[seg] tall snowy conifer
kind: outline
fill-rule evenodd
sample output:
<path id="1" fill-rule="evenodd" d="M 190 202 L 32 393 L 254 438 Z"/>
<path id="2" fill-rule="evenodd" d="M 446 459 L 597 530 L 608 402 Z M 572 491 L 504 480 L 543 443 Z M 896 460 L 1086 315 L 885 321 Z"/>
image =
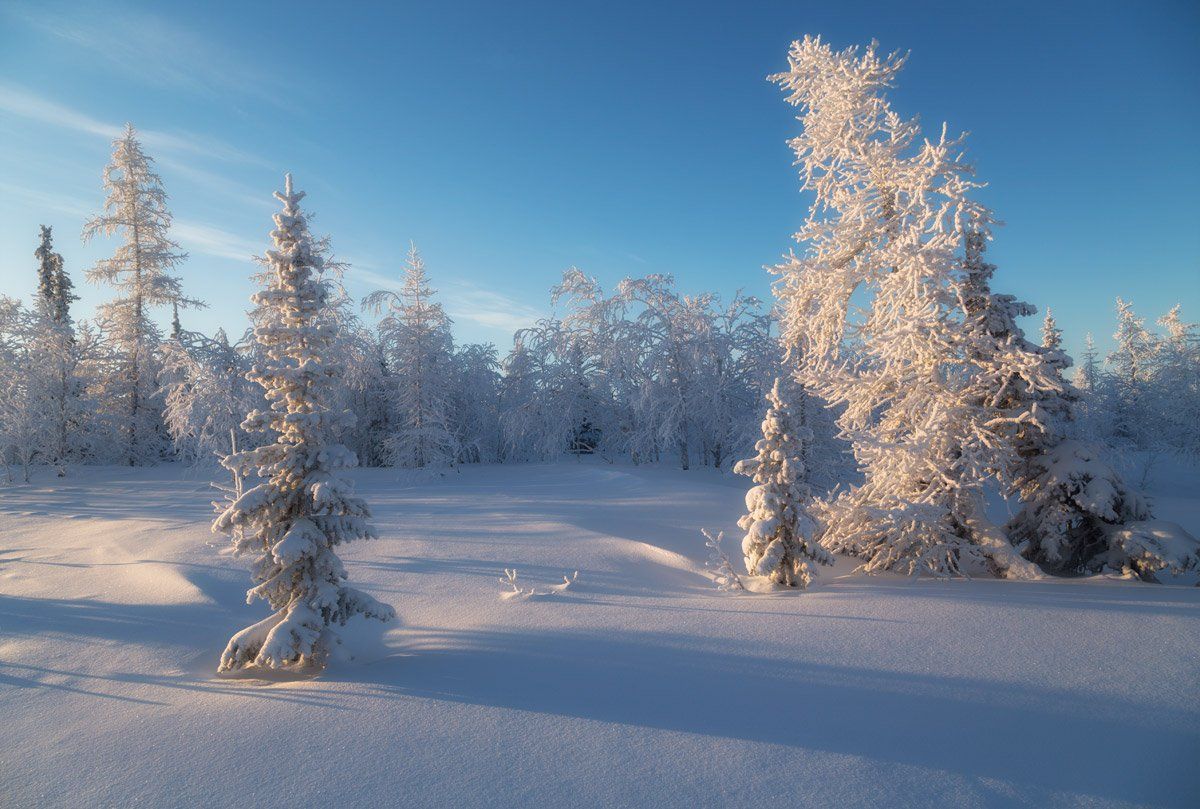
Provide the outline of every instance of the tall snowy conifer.
<path id="1" fill-rule="evenodd" d="M 128 124 L 123 135 L 114 141 L 112 161 L 104 170 L 104 184 L 107 194 L 104 212 L 87 221 L 83 233 L 85 241 L 99 234 L 108 236 L 119 231 L 124 239 L 111 258 L 99 261 L 87 274 L 88 281 L 113 285 L 118 297 L 100 307 L 99 314 L 113 340 L 120 364 L 118 372 L 108 383 L 104 398 L 120 409 L 116 415 L 125 445 L 122 454 L 129 465 L 155 462 L 165 449 L 156 352 L 160 331 L 150 317 L 150 307 L 162 305 L 199 306 L 201 302 L 185 298 L 173 270 L 187 257 L 167 235 L 173 218 L 166 206 L 167 196 L 150 157 L 145 154 L 132 126 Z"/>
<path id="2" fill-rule="evenodd" d="M 247 431 L 270 430 L 275 441 L 252 451 L 230 454 L 223 464 L 238 476 L 258 475 L 262 482 L 239 495 L 217 519 L 212 530 L 232 536 L 236 553 L 254 555 L 253 576 L 258 585 L 248 591 L 248 599 L 266 599 L 275 613 L 238 633 L 228 643 L 220 662 L 222 672 L 247 667 L 307 669 L 323 665 L 336 638 L 333 628 L 359 614 L 384 621 L 394 618 L 394 609 L 346 585 L 347 574 L 333 548 L 344 542 L 375 537 L 366 503 L 354 495 L 351 481 L 340 471 L 356 465 L 356 457 L 334 438 L 353 421 L 353 414 L 330 406 L 337 402 L 340 368 L 332 351 L 338 340 L 335 328 L 323 315 L 331 289 L 323 275 L 327 259 L 309 234 L 307 218 L 298 205 L 304 194 L 293 190 L 291 176 L 287 174 L 284 192 L 275 192 L 284 209 L 274 217 L 273 248 L 267 252 L 268 286 L 253 297 L 261 316 L 254 332 L 263 356 L 246 377 L 262 386 L 271 409 L 249 413 L 243 426 Z"/>
<path id="3" fill-rule="evenodd" d="M 775 583 L 806 588 L 815 576 L 814 564 L 832 565 L 832 556 L 816 542 L 817 526 L 807 508 L 813 498 L 804 461 L 806 445 L 813 440 L 812 432 L 795 419 L 786 391 L 789 385 L 777 378 L 767 397 L 768 409 L 762 423 L 762 436 L 756 444 L 756 457 L 737 462 L 734 472 L 753 478 L 756 485 L 748 491 L 745 500 L 748 512 L 739 521 L 739 527 L 746 531 L 741 545 L 749 574 L 764 576 Z"/>
<path id="4" fill-rule="evenodd" d="M 1027 340 L 1017 318 L 1036 314 L 1036 308 L 1009 295 L 992 292 L 990 283 L 996 267 L 983 259 L 987 233 L 974 228 L 965 235 L 963 294 L 970 349 L 967 355 L 973 370 L 970 386 L 987 427 L 1009 452 L 998 457 L 1002 462 L 992 471 L 1006 492 L 1019 495 L 1020 510 L 1007 526 L 1008 537 L 1022 554 L 1050 574 L 1077 573 L 1100 554 L 1107 553 L 1110 528 L 1150 516 L 1140 498 L 1128 491 L 1119 474 L 1103 461 L 1099 447 L 1066 438 L 1075 419 L 1079 393 L 1066 381 L 1064 372 L 1073 363 L 1061 348 L 1061 334 L 1049 310 L 1043 320 L 1041 346 Z"/>
<path id="5" fill-rule="evenodd" d="M 45 462 L 53 466 L 60 477 L 65 474 L 67 461 L 78 454 L 78 429 L 82 420 L 82 384 L 77 375 L 79 353 L 69 306 L 78 297 L 72 293 L 73 285 L 65 270 L 62 256 L 53 250 L 51 227 L 41 226 L 40 245 L 35 251 L 38 267 L 38 292 L 33 326 L 30 336 L 30 377 L 27 393 L 38 416 L 41 450 Z"/>
<path id="6" fill-rule="evenodd" d="M 453 465 L 459 452 L 450 422 L 453 390 L 453 342 L 450 320 L 439 303 L 434 301 L 424 262 L 413 244 L 407 258 L 401 291 L 377 290 L 364 300 L 364 306 L 375 312 L 387 311 L 379 326 L 380 336 L 396 385 L 394 431 L 388 443 L 392 464 L 405 467 L 443 467 Z"/>
<path id="7" fill-rule="evenodd" d="M 885 96 L 906 60 L 899 55 L 881 56 L 875 47 L 834 51 L 818 38 L 807 37 L 791 46 L 788 71 L 772 77 L 800 110 L 803 132 L 791 141 L 805 188 L 816 195 L 798 238 L 807 251 L 778 268 L 785 346 L 805 357 L 798 380 L 831 405 L 843 407 L 838 426 L 851 441 L 865 479 L 822 509 L 824 547 L 862 557 L 864 570 L 929 571 L 939 575 L 985 571 L 1004 576 L 1036 576 L 1036 569 L 1022 558 L 984 517 L 982 482 L 1007 462 L 969 385 L 968 354 L 972 340 L 960 301 L 961 261 L 957 252 L 969 230 L 991 220 L 990 213 L 967 196 L 977 186 L 961 156 L 961 139 L 923 139 L 916 120 L 905 119 L 892 110 Z M 869 297 L 869 309 L 858 318 L 856 292 Z"/>

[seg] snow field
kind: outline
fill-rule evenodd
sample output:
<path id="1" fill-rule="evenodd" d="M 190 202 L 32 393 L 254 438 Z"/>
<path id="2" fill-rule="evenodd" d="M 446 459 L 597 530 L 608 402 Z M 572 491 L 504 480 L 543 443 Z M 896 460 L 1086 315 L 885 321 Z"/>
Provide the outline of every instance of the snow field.
<path id="1" fill-rule="evenodd" d="M 42 470 L 31 486 L 5 489 L 0 504 L 0 711 L 9 741 L 0 751 L 0 806 L 187 806 L 223 800 L 264 807 L 326 802 L 344 806 L 570 805 L 575 806 L 713 806 L 764 801 L 793 805 L 939 805 L 1188 806 L 1200 785 L 1194 762 L 1200 749 L 1200 589 L 1097 579 L 1015 582 L 858 577 L 844 558 L 805 594 L 727 595 L 711 586 L 700 527 L 735 531 L 746 481 L 735 476 L 582 463 L 472 467 L 436 480 L 398 482 L 395 470 L 354 470 L 359 493 L 372 505 L 381 539 L 344 546 L 352 585 L 397 608 L 400 623 L 352 622 L 340 658 L 319 679 L 303 681 L 217 678 L 217 657 L 231 633 L 268 613 L 265 604 L 243 605 L 249 575 L 209 530 L 213 492 L 201 475 L 174 467 L 79 469 L 63 481 Z M 503 600 L 505 567 L 542 591 L 578 569 L 578 582 L 550 599 Z M 1195 532 L 1195 509 L 1172 473 L 1158 511 Z"/>

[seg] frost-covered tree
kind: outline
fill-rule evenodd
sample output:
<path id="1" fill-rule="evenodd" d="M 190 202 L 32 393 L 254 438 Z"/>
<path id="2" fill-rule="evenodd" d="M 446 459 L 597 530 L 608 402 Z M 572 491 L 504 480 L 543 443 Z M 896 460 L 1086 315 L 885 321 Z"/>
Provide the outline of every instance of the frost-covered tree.
<path id="1" fill-rule="evenodd" d="M 452 322 L 434 296 L 421 256 L 413 244 L 408 253 L 401 291 L 377 290 L 364 300 L 364 306 L 377 313 L 386 312 L 379 325 L 379 333 L 396 385 L 394 402 L 395 414 L 393 432 L 388 441 L 389 457 L 394 465 L 419 468 L 451 466 L 459 453 L 450 421 L 453 368 Z"/>
<path id="2" fill-rule="evenodd" d="M 1126 448 L 1156 450 L 1160 448 L 1160 437 L 1154 423 L 1155 404 L 1152 383 L 1158 352 L 1158 338 L 1146 327 L 1144 319 L 1135 313 L 1131 303 L 1118 297 L 1116 303 L 1118 325 L 1113 337 L 1117 346 L 1106 358 L 1109 371 L 1106 377 L 1106 403 L 1111 411 L 1111 428 L 1114 441 Z"/>
<path id="3" fill-rule="evenodd" d="M 962 262 L 958 252 L 968 232 L 991 221 L 991 213 L 970 198 L 972 168 L 963 161 L 961 139 L 923 139 L 916 119 L 902 119 L 885 97 L 906 59 L 878 54 L 876 47 L 835 51 L 818 38 L 808 37 L 791 45 L 788 71 L 772 77 L 798 109 L 803 132 L 791 141 L 805 189 L 815 194 L 807 220 L 797 238 L 807 249 L 779 266 L 784 345 L 805 357 L 797 380 L 827 403 L 840 408 L 839 426 L 852 445 L 865 478 L 822 508 L 824 547 L 862 557 L 864 570 L 927 571 L 942 575 L 978 571 L 1021 577 L 1037 574 L 983 515 L 983 482 L 1010 462 L 972 385 L 971 351 L 977 335 L 967 322 L 961 298 Z M 859 317 L 858 301 L 869 302 Z"/>
<path id="4" fill-rule="evenodd" d="M 1197 324 L 1183 320 L 1181 305 L 1176 305 L 1157 322 L 1165 330 L 1158 344 L 1159 348 L 1154 377 L 1154 388 L 1161 403 L 1161 426 L 1165 442 L 1174 452 L 1193 457 L 1200 456 L 1200 336 L 1197 332 Z"/>
<path id="5" fill-rule="evenodd" d="M 778 370 L 780 347 L 770 334 L 772 321 L 757 299 L 739 293 L 726 305 L 714 294 L 685 295 L 678 292 L 672 276 L 659 274 L 624 279 L 611 294 L 577 268 L 569 268 L 551 292 L 555 315 L 520 331 L 507 363 L 501 394 L 501 420 L 506 457 L 553 459 L 565 452 L 598 454 L 606 458 L 625 457 L 636 463 L 671 462 L 685 469 L 704 464 L 720 468 L 753 446 L 761 400 Z"/>
<path id="6" fill-rule="evenodd" d="M 80 458 L 81 439 L 80 430 L 84 418 L 83 388 L 77 373 L 80 355 L 70 311 L 71 303 L 77 299 L 61 255 L 53 250 L 52 229 L 42 225 L 40 243 L 35 252 L 38 268 L 38 290 L 29 337 L 30 373 L 27 392 L 38 418 L 42 459 L 55 468 L 59 476 L 65 475 L 67 462 Z"/>
<path id="7" fill-rule="evenodd" d="M 352 483 L 342 470 L 356 465 L 356 457 L 335 438 L 353 419 L 354 415 L 335 406 L 341 369 L 332 349 L 337 343 L 336 329 L 323 317 L 330 292 L 323 255 L 309 233 L 306 216 L 298 205 L 304 194 L 295 190 L 288 174 L 284 191 L 274 194 L 284 207 L 274 216 L 273 248 L 267 252 L 269 285 L 253 297 L 262 315 L 253 333 L 263 355 L 247 376 L 263 387 L 270 410 L 250 412 L 243 426 L 250 431 L 269 430 L 276 439 L 260 448 L 229 455 L 222 463 L 236 475 L 258 477 L 261 482 L 237 496 L 214 522 L 213 530 L 232 536 L 236 553 L 252 555 L 255 585 L 247 597 L 267 600 L 274 614 L 234 635 L 221 657 L 221 671 L 249 667 L 303 669 L 323 665 L 335 637 L 334 628 L 357 614 L 385 621 L 395 617 L 392 608 L 346 585 L 347 574 L 334 549 L 343 542 L 374 537 L 368 505 L 353 493 Z"/>
<path id="8" fill-rule="evenodd" d="M 812 440 L 812 431 L 797 422 L 793 414 L 786 382 L 777 378 L 767 397 L 769 406 L 762 424 L 762 436 L 756 444 L 756 456 L 737 462 L 734 471 L 752 478 L 756 485 L 748 491 L 745 500 L 748 512 L 737 523 L 745 532 L 742 547 L 747 571 L 753 575 L 763 576 L 775 583 L 806 588 L 815 576 L 815 564 L 832 565 L 832 556 L 816 541 L 817 526 L 808 509 L 813 497 L 804 460 L 806 444 Z"/>
<path id="9" fill-rule="evenodd" d="M 531 384 L 524 390 L 525 398 L 517 398 L 510 392 L 502 418 L 503 432 L 511 454 L 537 460 L 554 460 L 564 453 L 587 454 L 604 450 L 604 440 L 612 440 L 610 399 L 605 389 L 606 381 L 600 369 L 597 356 L 587 349 L 586 334 L 568 328 L 559 318 L 547 318 L 517 332 L 515 339 L 518 353 L 510 361 L 517 359 L 525 363 Z"/>
<path id="10" fill-rule="evenodd" d="M 66 272 L 62 256 L 53 250 L 53 235 L 52 228 L 44 225 L 40 227 L 40 243 L 34 254 L 38 264 L 38 299 L 45 302 L 49 309 L 50 316 L 56 321 L 66 323 L 71 321 L 70 304 L 79 298 L 73 291 L 73 283 Z"/>
<path id="11" fill-rule="evenodd" d="M 468 463 L 492 462 L 499 459 L 500 448 L 499 403 L 499 362 L 495 346 L 490 344 L 468 344 L 458 347 L 453 354 L 453 380 L 454 388 L 451 399 L 451 418 L 456 444 L 459 448 L 458 461 Z"/>
<path id="12" fill-rule="evenodd" d="M 543 434 L 540 427 L 545 418 L 540 410 L 538 381 L 541 374 L 522 334 L 518 332 L 514 339 L 514 345 L 502 365 L 502 377 L 499 384 L 498 416 L 499 420 L 501 460 L 523 462 L 537 459 L 540 455 L 534 445 L 534 437 Z"/>
<path id="13" fill-rule="evenodd" d="M 343 341 L 346 355 L 346 372 L 344 382 L 347 402 L 356 415 L 355 425 L 346 438 L 348 444 L 355 452 L 363 466 L 385 466 L 389 456 L 387 443 L 392 433 L 394 413 L 395 386 L 390 365 L 381 342 L 372 330 L 365 328 L 353 328 Z"/>
<path id="14" fill-rule="evenodd" d="M 246 378 L 247 366 L 246 357 L 238 345 L 231 345 L 223 328 L 211 338 L 185 332 L 163 344 L 163 377 L 166 381 L 164 419 L 176 446 L 177 458 L 199 463 L 230 455 L 246 447 L 245 435 L 240 426 L 245 414 L 260 404 L 258 395 Z"/>
<path id="15" fill-rule="evenodd" d="M 966 233 L 963 296 L 971 342 L 968 356 L 974 371 L 970 387 L 978 397 L 977 406 L 997 439 L 1010 449 L 1006 464 L 993 472 L 1006 492 L 1017 494 L 1021 508 L 1006 527 L 1009 539 L 1026 558 L 1052 574 L 1074 574 L 1085 570 L 1108 554 L 1115 529 L 1151 516 L 1143 501 L 1125 485 L 1120 474 L 1104 461 L 1102 448 L 1082 440 L 1069 440 L 1080 394 L 1064 378 L 1072 360 L 1062 350 L 1061 333 L 1049 309 L 1044 316 L 1040 346 L 1027 340 L 1017 318 L 1036 314 L 1034 306 L 991 290 L 990 283 L 996 267 L 983 259 L 985 240 L 981 229 Z"/>
<path id="16" fill-rule="evenodd" d="M 1057 351 L 1061 352 L 1062 340 L 1062 332 L 1053 316 L 1052 310 L 1047 307 L 1042 326 L 1041 335 L 1041 347 L 1049 351 Z"/>
<path id="17" fill-rule="evenodd" d="M 31 391 L 31 382 L 34 376 L 33 358 L 29 349 L 32 317 L 19 300 L 0 295 L 0 377 L 4 383 L 0 387 L 0 465 L 4 469 L 7 482 L 14 482 L 14 466 L 21 469 L 23 482 L 30 480 L 30 468 L 45 437 L 37 402 Z"/>
<path id="18" fill-rule="evenodd" d="M 199 306 L 200 302 L 185 297 L 174 269 L 187 257 L 168 236 L 173 217 L 167 208 L 167 196 L 150 157 L 145 154 L 132 126 L 128 124 L 124 133 L 114 141 L 112 161 L 104 170 L 104 185 L 107 195 L 103 212 L 87 221 L 83 233 L 84 239 L 120 233 L 123 241 L 110 258 L 99 261 L 87 274 L 88 281 L 112 285 L 118 297 L 100 307 L 99 314 L 110 337 L 120 367 L 110 377 L 103 397 L 119 421 L 124 440 L 123 460 L 130 465 L 151 463 L 162 457 L 166 432 L 162 423 L 162 403 L 159 391 L 157 347 L 161 333 L 149 314 L 152 306 Z"/>
<path id="19" fill-rule="evenodd" d="M 1082 361 L 1077 368 L 1073 381 L 1074 387 L 1084 393 L 1091 393 L 1097 388 L 1100 372 L 1098 357 L 1098 353 L 1092 333 L 1088 332 L 1085 337 Z"/>

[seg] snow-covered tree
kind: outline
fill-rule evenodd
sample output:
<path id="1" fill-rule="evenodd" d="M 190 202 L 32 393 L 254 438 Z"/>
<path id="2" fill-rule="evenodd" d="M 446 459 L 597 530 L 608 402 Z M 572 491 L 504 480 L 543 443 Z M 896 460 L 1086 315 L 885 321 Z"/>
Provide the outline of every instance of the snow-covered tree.
<path id="1" fill-rule="evenodd" d="M 124 133 L 114 141 L 112 161 L 104 170 L 104 184 L 107 194 L 103 213 L 91 218 L 84 227 L 84 239 L 121 232 L 123 241 L 110 258 L 99 261 L 87 274 L 88 281 L 113 285 L 118 297 L 100 307 L 100 317 L 111 338 L 120 366 L 109 378 L 103 398 L 115 411 L 125 443 L 123 458 L 130 466 L 157 461 L 165 449 L 156 350 L 161 333 L 149 314 L 152 306 L 199 306 L 200 302 L 184 297 L 179 280 L 172 272 L 187 257 L 168 235 L 173 216 L 166 207 L 167 197 L 150 157 L 145 154 L 132 126 L 128 124 Z"/>
<path id="2" fill-rule="evenodd" d="M 1197 324 L 1183 320 L 1181 305 L 1176 305 L 1157 322 L 1165 330 L 1158 344 L 1159 349 L 1154 376 L 1155 397 L 1161 404 L 1161 418 L 1157 420 L 1161 426 L 1165 443 L 1175 452 L 1193 457 L 1200 456 L 1200 336 L 1197 332 Z"/>
<path id="3" fill-rule="evenodd" d="M 606 458 L 627 457 L 635 463 L 669 461 L 685 469 L 700 465 L 722 467 L 753 446 L 761 400 L 778 370 L 779 345 L 770 335 L 772 321 L 757 299 L 737 293 L 727 306 L 715 294 L 680 295 L 671 276 L 659 274 L 624 279 L 611 294 L 577 268 L 569 268 L 551 292 L 556 315 L 522 330 L 506 363 L 507 377 L 501 391 L 501 418 L 507 456 L 553 458 L 564 452 L 597 453 Z"/>
<path id="4" fill-rule="evenodd" d="M 219 329 L 212 338 L 180 331 L 179 336 L 163 343 L 163 377 L 166 381 L 164 418 L 176 446 L 177 458 L 199 463 L 226 456 L 246 447 L 245 435 L 239 427 L 246 413 L 259 404 L 259 398 L 246 379 L 247 365 L 245 357 L 239 346 L 230 344 L 224 329 Z"/>
<path id="5" fill-rule="evenodd" d="M 1149 505 L 1136 490 L 1131 489 L 1108 461 L 1099 445 L 1083 440 L 1064 439 L 1050 443 L 1042 452 L 1027 459 L 1017 484 L 1022 507 L 1008 525 L 1010 538 L 1026 556 L 1050 573 L 1068 575 L 1097 570 L 1103 566 L 1116 532 L 1133 523 L 1151 518 Z"/>
<path id="6" fill-rule="evenodd" d="M 414 244 L 408 254 L 401 291 L 377 290 L 364 300 L 364 306 L 377 313 L 386 311 L 379 325 L 380 338 L 396 385 L 394 404 L 396 416 L 392 434 L 388 441 L 390 460 L 395 465 L 407 467 L 445 467 L 453 464 L 459 452 L 450 421 L 453 371 L 451 321 L 434 297 L 422 259 Z"/>
<path id="7" fill-rule="evenodd" d="M 881 56 L 874 46 L 836 51 L 816 37 L 792 44 L 788 71 L 772 77 L 799 109 L 803 132 L 791 141 L 805 189 L 815 193 L 810 214 L 797 239 L 807 247 L 803 257 L 791 256 L 778 270 L 785 347 L 805 357 L 797 380 L 829 404 L 841 408 L 839 426 L 852 445 L 865 479 L 822 507 L 824 547 L 862 557 L 864 570 L 929 571 L 941 575 L 987 570 L 1001 576 L 1036 576 L 1036 571 L 983 516 L 983 482 L 1010 462 L 972 388 L 971 348 L 976 336 L 967 322 L 960 296 L 962 262 L 957 252 L 969 232 L 991 222 L 991 213 L 968 196 L 977 185 L 961 155 L 961 139 L 923 139 L 916 120 L 903 119 L 885 97 L 906 60 L 898 55 Z M 869 301 L 859 317 L 858 302 Z"/>
<path id="8" fill-rule="evenodd" d="M 1072 360 L 1063 352 L 1061 334 L 1049 309 L 1043 320 L 1040 346 L 1027 340 L 1017 318 L 1035 314 L 1036 308 L 1011 296 L 992 292 L 990 284 L 996 267 L 983 259 L 984 233 L 976 229 L 966 234 L 963 297 L 972 341 L 968 357 L 975 368 L 971 385 L 987 425 L 1009 450 L 1006 465 L 993 471 L 1006 492 L 1018 495 L 1021 509 L 1006 527 L 1009 539 L 1024 556 L 1052 574 L 1073 574 L 1085 570 L 1107 551 L 1115 528 L 1150 517 L 1144 502 L 1126 486 L 1119 473 L 1104 460 L 1102 448 L 1082 440 L 1069 440 L 1080 394 L 1064 378 Z"/>
<path id="9" fill-rule="evenodd" d="M 51 317 L 56 321 L 66 323 L 71 322 L 70 304 L 79 298 L 73 291 L 73 283 L 66 272 L 62 256 L 53 250 L 53 235 L 52 228 L 44 225 L 40 227 L 40 243 L 34 254 L 38 264 L 38 298 L 48 305 Z"/>
<path id="10" fill-rule="evenodd" d="M 1111 410 L 1111 427 L 1114 440 L 1125 448 L 1156 450 L 1160 448 L 1160 437 L 1154 423 L 1155 402 L 1152 384 L 1158 349 L 1157 337 L 1146 327 L 1144 319 L 1135 313 L 1131 303 L 1118 297 L 1116 303 L 1118 325 L 1113 337 L 1116 343 L 1114 350 L 1105 358 L 1110 372 L 1106 375 L 1107 395 L 1106 404 Z"/>
<path id="11" fill-rule="evenodd" d="M 767 397 L 769 406 L 762 424 L 762 436 L 756 444 L 756 457 L 737 462 L 734 471 L 752 478 L 756 484 L 746 494 L 747 513 L 737 523 L 746 533 L 741 543 L 747 571 L 753 575 L 763 576 L 775 583 L 806 588 L 814 577 L 816 564 L 832 565 L 833 558 L 816 540 L 817 526 L 808 508 L 813 498 L 804 461 L 806 443 L 812 441 L 812 431 L 797 422 L 793 415 L 785 381 L 777 379 Z"/>
<path id="12" fill-rule="evenodd" d="M 344 383 L 348 404 L 356 414 L 356 424 L 347 436 L 347 441 L 364 466 L 385 466 L 390 456 L 387 443 L 392 433 L 394 415 L 395 384 L 389 362 L 381 342 L 373 331 L 366 328 L 354 328 L 343 339 L 347 361 Z"/>
<path id="13" fill-rule="evenodd" d="M 502 377 L 499 384 L 498 412 L 500 433 L 501 460 L 518 462 L 534 460 L 539 457 L 539 451 L 534 446 L 536 436 L 544 434 L 540 428 L 544 418 L 540 408 L 538 381 L 540 377 L 540 372 L 522 334 L 518 332 L 514 339 L 514 345 L 502 365 Z"/>
<path id="14" fill-rule="evenodd" d="M 374 537 L 368 505 L 353 493 L 352 483 L 342 470 L 357 464 L 353 453 L 335 439 L 354 417 L 335 406 L 341 369 L 332 350 L 337 340 L 336 330 L 323 317 L 331 289 L 323 275 L 326 259 L 309 233 L 306 215 L 298 205 L 304 194 L 295 190 L 288 174 L 284 191 L 274 194 L 284 207 L 274 216 L 273 248 L 267 252 L 269 285 L 253 297 L 262 315 L 254 331 L 263 355 L 247 376 L 263 387 L 270 410 L 250 412 L 243 426 L 250 431 L 266 429 L 275 435 L 273 443 L 227 456 L 223 463 L 234 475 L 257 476 L 261 482 L 237 496 L 214 522 L 213 530 L 232 536 L 236 553 L 252 555 L 255 585 L 247 597 L 267 600 L 274 614 L 234 635 L 222 655 L 220 669 L 293 667 L 303 669 L 323 665 L 335 637 L 333 625 L 343 625 L 356 614 L 387 621 L 395 616 L 392 608 L 346 585 L 347 574 L 334 549 L 343 542 Z"/>
<path id="15" fill-rule="evenodd" d="M 454 388 L 451 399 L 451 422 L 459 452 L 458 461 L 468 463 L 491 462 L 499 459 L 500 448 L 499 403 L 499 362 L 495 345 L 489 344 L 468 344 L 458 347 L 453 354 L 453 378 Z"/>
<path id="16" fill-rule="evenodd" d="M 1041 335 L 1041 347 L 1049 351 L 1054 351 L 1061 352 L 1062 340 L 1062 331 L 1057 325 L 1051 309 L 1047 307 L 1042 326 Z"/>
<path id="17" fill-rule="evenodd" d="M 14 482 L 14 466 L 21 469 L 23 482 L 30 480 L 30 467 L 45 437 L 37 402 L 31 391 L 31 381 L 34 374 L 33 359 L 29 350 L 32 317 L 19 300 L 6 296 L 0 296 L 0 377 L 4 383 L 0 388 L 0 465 L 4 469 L 7 482 Z"/>
<path id="18" fill-rule="evenodd" d="M 62 256 L 53 250 L 51 227 L 41 226 L 41 241 L 35 253 L 38 264 L 38 291 L 29 338 L 30 370 L 27 393 L 38 418 L 43 461 L 54 467 L 60 476 L 65 475 L 67 461 L 79 459 L 80 433 L 84 412 L 82 385 L 77 374 L 80 357 L 69 306 L 78 297 L 72 293 L 73 284 L 65 270 Z"/>
<path id="19" fill-rule="evenodd" d="M 1097 351 L 1092 333 L 1088 332 L 1085 336 L 1084 348 L 1082 361 L 1077 368 L 1073 381 L 1074 386 L 1081 392 L 1089 394 L 1094 391 L 1099 383 L 1100 370 Z"/>

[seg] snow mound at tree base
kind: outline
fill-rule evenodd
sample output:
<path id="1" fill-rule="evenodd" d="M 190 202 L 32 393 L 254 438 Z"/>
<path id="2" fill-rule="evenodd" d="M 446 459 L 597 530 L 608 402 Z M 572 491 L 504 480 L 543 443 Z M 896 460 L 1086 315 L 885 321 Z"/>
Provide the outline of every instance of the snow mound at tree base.
<path id="1" fill-rule="evenodd" d="M 1132 522 L 1114 530 L 1109 537 L 1110 550 L 1105 561 L 1106 568 L 1112 571 L 1119 571 L 1128 576 L 1138 576 L 1152 580 L 1160 579 L 1166 576 L 1181 576 L 1200 569 L 1200 541 L 1177 523 L 1166 520 L 1155 519 Z"/>

